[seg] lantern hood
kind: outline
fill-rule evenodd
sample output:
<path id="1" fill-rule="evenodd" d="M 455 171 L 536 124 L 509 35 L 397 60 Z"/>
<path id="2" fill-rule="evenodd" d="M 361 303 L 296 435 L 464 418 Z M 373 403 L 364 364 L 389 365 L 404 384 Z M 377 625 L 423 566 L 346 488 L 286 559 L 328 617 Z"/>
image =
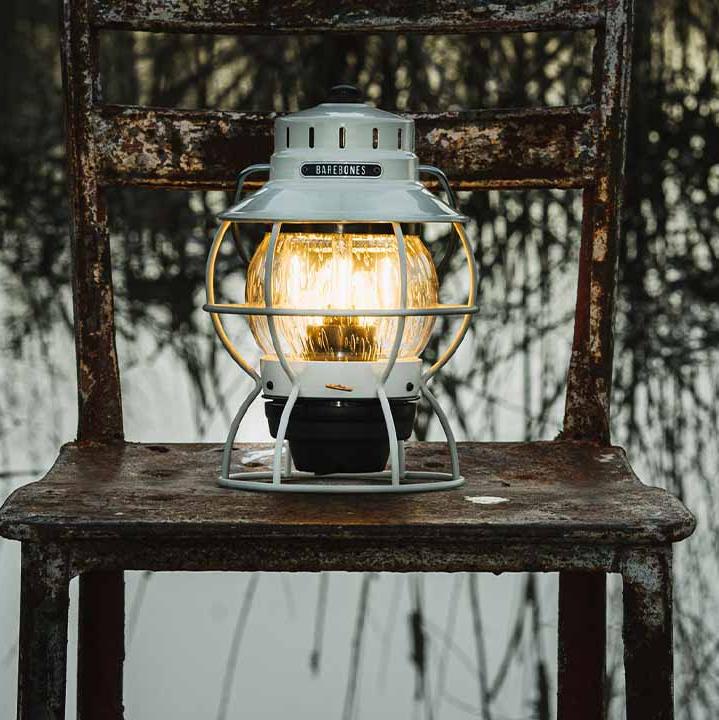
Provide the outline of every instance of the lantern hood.
<path id="1" fill-rule="evenodd" d="M 359 91 L 350 86 L 336 86 L 327 101 L 314 107 L 278 118 L 274 125 L 274 152 L 271 158 L 269 181 L 260 189 L 219 215 L 219 219 L 240 222 L 335 222 L 339 223 L 402 222 L 467 222 L 466 218 L 430 192 L 419 181 L 419 161 L 415 153 L 415 129 L 414 120 L 371 107 L 359 100 Z"/>

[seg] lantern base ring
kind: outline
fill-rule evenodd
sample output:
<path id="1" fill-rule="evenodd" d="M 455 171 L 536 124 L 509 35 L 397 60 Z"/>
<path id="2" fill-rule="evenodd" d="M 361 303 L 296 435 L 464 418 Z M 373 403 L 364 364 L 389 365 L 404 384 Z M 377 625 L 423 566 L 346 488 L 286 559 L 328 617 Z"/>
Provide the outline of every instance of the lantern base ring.
<path id="1" fill-rule="evenodd" d="M 391 471 L 364 474 L 348 473 L 340 473 L 320 476 L 296 471 L 282 477 L 282 483 L 272 483 L 273 471 L 255 471 L 257 472 L 234 473 L 219 479 L 218 483 L 221 487 L 254 491 L 320 493 L 406 493 L 445 490 L 461 486 L 464 482 L 464 477 L 460 476 L 456 478 L 450 473 L 440 472 L 409 471 L 405 473 L 403 481 L 396 485 L 387 483 L 392 477 Z"/>

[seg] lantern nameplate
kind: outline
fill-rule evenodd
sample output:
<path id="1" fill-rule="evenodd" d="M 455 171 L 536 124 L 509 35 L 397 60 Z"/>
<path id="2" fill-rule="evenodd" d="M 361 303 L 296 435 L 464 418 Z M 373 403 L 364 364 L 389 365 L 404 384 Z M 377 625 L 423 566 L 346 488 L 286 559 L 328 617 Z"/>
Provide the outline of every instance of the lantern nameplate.
<path id="1" fill-rule="evenodd" d="M 303 177 L 314 177 L 351 178 L 355 179 L 360 178 L 379 178 L 382 174 L 382 166 L 378 163 L 344 162 L 314 162 L 301 164 L 301 173 Z"/>

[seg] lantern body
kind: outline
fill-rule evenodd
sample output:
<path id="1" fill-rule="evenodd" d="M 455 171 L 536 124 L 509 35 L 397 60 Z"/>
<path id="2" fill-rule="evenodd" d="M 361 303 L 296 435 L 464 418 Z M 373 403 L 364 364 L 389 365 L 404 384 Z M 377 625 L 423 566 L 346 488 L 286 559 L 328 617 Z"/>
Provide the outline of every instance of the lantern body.
<path id="1" fill-rule="evenodd" d="M 387 310 L 400 306 L 401 284 L 397 240 L 394 234 L 334 232 L 330 233 L 281 232 L 276 243 L 272 281 L 272 305 L 281 308 L 343 310 Z M 398 321 L 397 317 L 347 316 L 326 317 L 316 316 L 279 317 L 275 320 L 283 351 L 290 360 L 319 361 L 372 361 L 387 360 L 395 338 Z M 406 235 L 407 307 L 426 308 L 436 306 L 438 299 L 437 275 L 431 254 L 417 235 Z M 406 319 L 398 355 L 400 359 L 420 356 L 428 341 L 435 321 L 433 316 L 417 316 Z M 263 306 L 266 263 L 269 233 L 259 245 L 248 268 L 245 296 L 247 304 Z M 249 320 L 253 335 L 267 357 L 276 357 L 266 317 L 252 315 Z"/>
<path id="2" fill-rule="evenodd" d="M 472 250 L 462 226 L 468 219 L 459 212 L 445 175 L 436 168 L 420 165 L 414 151 L 414 120 L 364 105 L 353 88 L 334 88 L 330 99 L 314 108 L 280 117 L 275 121 L 274 152 L 268 165 L 250 166 L 240 174 L 234 204 L 218 216 L 222 221 L 208 258 L 206 308 L 227 351 L 256 384 L 233 420 L 223 454 L 221 486 L 234 488 L 296 492 L 407 492 L 455 487 L 461 483 L 456 445 L 447 419 L 427 384 L 457 350 L 476 310 L 476 269 Z M 402 224 L 448 223 L 460 238 L 470 277 L 467 304 L 445 306 L 439 303 L 437 274 L 430 252 L 412 227 L 406 234 Z M 272 226 L 259 244 L 248 267 L 244 304 L 218 303 L 215 298 L 215 265 L 224 237 L 233 223 L 238 233 L 246 222 Z M 410 437 L 420 396 L 428 401 L 448 439 L 451 472 L 406 470 L 403 443 Z M 248 406 L 262 393 L 271 434 L 276 439 L 271 470 L 232 472 L 230 460 L 235 437 Z M 245 316 L 261 352 L 259 372 L 245 360 L 230 339 L 222 318 L 233 315 Z M 427 344 L 438 316 L 457 316 L 459 328 L 431 366 L 423 371 L 420 356 Z M 269 172 L 269 180 L 255 193 L 242 197 L 244 179 L 257 172 Z M 420 183 L 420 172 L 435 176 L 451 202 L 445 203 Z M 283 463 L 284 442 L 289 440 L 289 451 Z"/>

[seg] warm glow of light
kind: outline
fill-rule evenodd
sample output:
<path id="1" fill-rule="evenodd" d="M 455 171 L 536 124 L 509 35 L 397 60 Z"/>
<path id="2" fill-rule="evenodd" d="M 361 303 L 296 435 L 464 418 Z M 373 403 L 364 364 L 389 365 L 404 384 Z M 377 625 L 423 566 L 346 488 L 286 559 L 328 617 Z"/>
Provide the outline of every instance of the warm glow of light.
<path id="1" fill-rule="evenodd" d="M 392 309 L 400 306 L 400 278 L 397 240 L 393 234 L 323 233 L 281 233 L 277 242 L 273 272 L 272 303 L 276 306 L 303 309 Z M 293 359 L 364 361 L 384 358 L 389 354 L 397 327 L 397 319 L 389 317 L 279 317 L 275 320 L 285 353 Z M 405 238 L 407 255 L 408 308 L 434 307 L 438 299 L 438 282 L 431 255 L 418 236 L 408 234 Z M 415 357 L 425 348 L 432 330 L 434 317 L 407 317 L 399 357 Z M 264 306 L 264 271 L 269 238 L 266 234 L 252 259 L 248 271 L 246 289 L 246 302 Z M 274 355 L 266 317 L 250 317 L 250 327 L 259 345 L 267 355 Z"/>

